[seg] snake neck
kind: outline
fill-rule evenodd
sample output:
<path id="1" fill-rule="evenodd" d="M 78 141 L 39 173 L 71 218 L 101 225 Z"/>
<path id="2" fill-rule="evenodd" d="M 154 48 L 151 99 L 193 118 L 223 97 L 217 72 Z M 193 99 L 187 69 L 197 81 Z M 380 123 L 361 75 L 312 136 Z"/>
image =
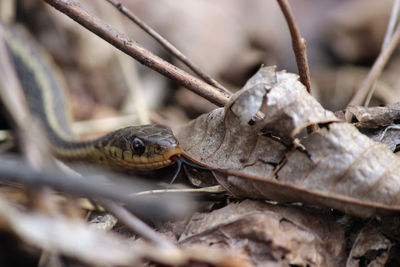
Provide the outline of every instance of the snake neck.
<path id="1" fill-rule="evenodd" d="M 24 45 L 32 40 L 25 40 L 29 36 L 23 36 L 15 33 L 0 23 L 0 34 L 6 41 L 6 46 L 12 58 L 16 72 L 27 99 L 28 104 L 31 111 L 41 122 L 46 134 L 52 150 L 56 156 L 67 160 L 74 159 L 86 159 L 92 161 L 91 153 L 95 152 L 94 141 L 77 141 L 70 127 L 71 123 L 71 117 L 70 110 L 65 100 L 67 92 L 64 85 L 65 83 L 57 72 L 56 68 L 52 63 L 50 57 L 43 51 L 39 47 Z"/>
<path id="2" fill-rule="evenodd" d="M 4 39 L 9 52 L 32 114 L 41 121 L 53 152 L 56 157 L 69 161 L 78 161 L 92 163 L 116 170 L 137 170 L 162 168 L 175 162 L 182 152 L 178 142 L 169 128 L 159 125 L 150 125 L 132 126 L 119 129 L 93 141 L 78 141 L 71 129 L 70 110 L 67 103 L 65 84 L 55 67 L 51 62 L 50 57 L 30 40 L 8 28 L 0 22 L 0 38 Z"/>
<path id="3" fill-rule="evenodd" d="M 100 161 L 103 156 L 102 150 L 98 149 L 98 145 L 99 141 L 98 140 L 88 141 L 73 141 L 60 139 L 56 141 L 50 139 L 50 146 L 54 155 L 58 158 L 71 162 L 76 161 L 81 161 L 89 163 L 96 163 Z"/>

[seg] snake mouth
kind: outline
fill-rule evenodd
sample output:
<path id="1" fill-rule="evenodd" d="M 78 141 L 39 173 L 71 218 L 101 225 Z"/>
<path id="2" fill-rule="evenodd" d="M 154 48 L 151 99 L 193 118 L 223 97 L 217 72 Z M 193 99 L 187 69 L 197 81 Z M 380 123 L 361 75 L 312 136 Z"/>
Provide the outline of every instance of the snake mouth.
<path id="1" fill-rule="evenodd" d="M 133 168 L 142 170 L 151 169 L 157 169 L 161 168 L 166 167 L 178 161 L 182 153 L 182 149 L 179 147 L 177 147 L 172 149 L 168 150 L 161 154 L 152 157 L 146 158 L 141 159 L 133 157 L 127 157 L 131 155 L 130 153 L 125 155 L 123 160 L 118 160 L 118 165 L 123 167 L 127 169 L 133 169 Z"/>
<path id="2" fill-rule="evenodd" d="M 181 156 L 182 152 L 182 150 L 180 147 L 176 147 L 176 148 L 166 151 L 163 155 L 163 160 L 158 161 L 148 162 L 147 166 L 142 166 L 146 168 L 151 168 L 156 169 L 166 167 L 178 161 L 178 160 Z"/>
<path id="3" fill-rule="evenodd" d="M 169 160 L 172 162 L 176 162 L 181 156 L 182 152 L 182 149 L 180 147 L 176 147 L 176 148 L 166 152 L 165 154 L 164 152 L 164 159 Z"/>

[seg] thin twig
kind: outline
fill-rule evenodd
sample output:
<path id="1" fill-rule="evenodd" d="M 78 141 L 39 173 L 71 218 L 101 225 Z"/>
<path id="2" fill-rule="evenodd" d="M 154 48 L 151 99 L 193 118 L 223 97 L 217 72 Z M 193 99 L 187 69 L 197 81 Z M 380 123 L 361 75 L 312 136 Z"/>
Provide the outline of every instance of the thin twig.
<path id="1" fill-rule="evenodd" d="M 393 32 L 396 25 L 396 23 L 398 19 L 400 8 L 400 0 L 395 0 L 393 4 L 392 10 L 390 18 L 385 35 L 385 36 L 384 40 L 382 44 L 381 51 L 385 49 L 388 46 L 393 35 Z M 364 105 L 366 108 L 369 104 L 373 94 L 375 90 L 377 81 L 375 81 L 371 87 L 369 91 L 368 95 L 364 103 Z"/>
<path id="2" fill-rule="evenodd" d="M 166 193 L 170 194 L 174 193 L 183 194 L 191 193 L 189 194 L 215 194 L 226 193 L 227 191 L 222 186 L 219 185 L 215 186 L 206 187 L 198 188 L 189 188 L 169 189 L 159 189 L 147 191 L 143 191 L 132 195 L 136 196 L 151 195 L 166 194 Z"/>
<path id="3" fill-rule="evenodd" d="M 214 87 L 196 78 L 191 75 L 156 56 L 130 39 L 124 34 L 118 31 L 98 18 L 89 13 L 81 7 L 77 1 L 73 0 L 43 0 L 83 26 L 111 44 L 125 53 L 131 56 L 143 64 L 171 79 L 201 96 L 218 106 L 223 106 L 228 100 L 230 95 L 224 94 Z"/>
<path id="4" fill-rule="evenodd" d="M 295 19 L 290 7 L 289 3 L 285 0 L 277 0 L 278 3 L 282 11 L 287 22 L 288 26 L 291 36 L 293 49 L 295 56 L 298 69 L 300 77 L 300 81 L 306 86 L 308 92 L 312 95 L 311 84 L 307 56 L 306 47 L 306 43 L 305 39 L 301 37 L 299 30 L 295 21 Z"/>
<path id="5" fill-rule="evenodd" d="M 388 46 L 383 50 L 381 52 L 377 59 L 374 63 L 367 76 L 351 100 L 349 105 L 361 105 L 362 101 L 367 95 L 369 89 L 374 82 L 380 75 L 393 52 L 400 40 L 400 26 L 398 25 Z M 350 113 L 346 111 L 346 115 L 345 116 L 347 121 L 350 121 L 351 117 Z"/>
<path id="6" fill-rule="evenodd" d="M 295 56 L 299 74 L 300 80 L 305 86 L 309 94 L 312 95 L 310 76 L 307 56 L 306 45 L 306 39 L 302 38 L 289 4 L 286 0 L 277 0 L 280 7 L 288 25 L 292 41 L 292 45 Z M 312 125 L 307 127 L 307 132 L 311 133 L 316 131 L 316 125 Z"/>
<path id="7" fill-rule="evenodd" d="M 219 89 L 222 93 L 227 94 L 231 93 L 219 83 L 215 80 L 209 75 L 202 70 L 189 59 L 180 51 L 157 32 L 149 26 L 132 12 L 131 10 L 126 7 L 118 1 L 112 0 L 106 0 L 115 7 L 123 14 L 136 24 L 158 42 L 168 51 L 179 60 L 183 63 L 195 73 L 202 79 L 209 84 Z"/>
<path id="8" fill-rule="evenodd" d="M 127 180 L 118 175 L 109 173 L 106 174 L 92 171 L 90 173 L 80 172 L 82 176 L 74 175 L 62 172 L 53 166 L 47 165 L 39 171 L 28 164 L 22 158 L 8 155 L 0 157 L 0 180 L 12 183 L 18 183 L 30 188 L 35 188 L 50 187 L 60 192 L 80 197 L 84 196 L 92 199 L 105 200 L 109 200 L 125 204 L 127 208 L 141 218 L 154 218 L 154 217 L 166 219 L 172 216 L 179 216 L 191 210 L 192 206 L 190 199 L 187 197 L 175 195 L 165 195 L 156 199 L 136 197 L 130 196 L 135 192 L 147 190 L 155 186 L 138 180 L 132 181 L 132 175 Z"/>
<path id="9" fill-rule="evenodd" d="M 395 0 L 395 3 L 394 1 L 393 6 L 390 19 L 388 25 L 385 35 L 384 42 L 383 40 L 382 48 L 386 48 L 389 44 L 392 38 L 395 27 L 398 20 L 400 8 L 400 0 Z"/>
<path id="10" fill-rule="evenodd" d="M 101 201 L 101 205 L 109 212 L 119 219 L 119 221 L 129 228 L 131 230 L 138 234 L 142 237 L 148 241 L 160 247 L 175 247 L 175 245 L 164 238 L 156 232 L 146 224 L 124 208 L 113 202 L 109 201 Z"/>
<path id="11" fill-rule="evenodd" d="M 68 172 L 62 171 L 51 164 L 47 164 L 42 159 L 45 155 L 46 144 L 44 148 L 36 149 L 35 157 L 28 157 L 30 165 L 20 157 L 0 158 L 0 180 L 15 183 L 21 183 L 29 188 L 40 189 L 51 187 L 59 191 L 69 194 L 80 196 L 87 196 L 98 200 L 106 208 L 114 214 L 124 223 L 142 237 L 161 247 L 171 247 L 176 249 L 173 244 L 164 239 L 149 227 L 125 209 L 114 202 L 126 203 L 129 208 L 134 211 L 140 216 L 146 216 L 155 217 L 164 216 L 164 219 L 170 217 L 165 215 L 171 211 L 174 213 L 180 209 L 179 205 L 173 201 L 166 205 L 165 204 L 173 199 L 147 199 L 130 196 L 134 187 L 137 190 L 144 185 L 135 184 L 117 179 L 113 178 L 112 181 L 102 180 L 100 175 L 93 174 L 83 177 L 71 170 Z M 8 111 L 13 118 L 18 134 L 23 136 L 27 140 L 23 144 L 25 149 L 40 145 L 28 137 L 27 131 L 32 134 L 26 127 L 26 122 L 30 114 L 16 74 L 2 38 L 0 36 L 0 97 L 6 105 Z M 34 135 L 36 141 L 45 134 L 39 133 Z M 182 210 L 190 210 L 189 206 L 185 206 Z M 40 191 L 35 191 L 37 196 L 41 196 Z M 32 130 L 32 123 L 29 124 L 30 130 Z M 149 190 L 150 186 L 144 186 Z M 30 123 L 32 118 L 29 119 Z"/>

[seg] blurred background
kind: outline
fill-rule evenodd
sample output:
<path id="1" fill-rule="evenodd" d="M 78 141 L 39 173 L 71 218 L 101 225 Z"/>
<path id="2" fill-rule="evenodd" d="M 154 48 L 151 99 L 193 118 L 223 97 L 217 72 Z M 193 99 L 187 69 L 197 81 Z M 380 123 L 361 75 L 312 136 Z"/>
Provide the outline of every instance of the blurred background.
<path id="1" fill-rule="evenodd" d="M 76 121 L 101 120 L 96 127 L 87 122 L 76 132 L 82 135 L 106 132 L 121 126 L 147 123 L 151 121 L 165 124 L 174 128 L 216 107 L 207 101 L 150 69 L 139 64 L 41 0 L 0 0 L 0 18 L 3 22 L 17 25 L 50 54 L 65 80 L 71 100 L 71 108 Z M 119 0 L 150 26 L 171 42 L 196 64 L 231 91 L 235 93 L 263 65 L 276 65 L 277 69 L 297 73 L 297 69 L 288 28 L 276 1 L 270 0 L 183 0 Z M 394 0 L 291 0 L 290 3 L 302 36 L 306 39 L 313 94 L 325 108 L 335 111 L 345 108 L 354 92 L 360 86 L 380 51 Z M 136 25 L 127 19 L 105 0 L 79 0 L 82 6 L 160 57 L 190 72 Z M 400 55 L 396 50 L 379 80 L 370 106 L 391 104 L 400 101 Z M 13 235 L 4 230 L 4 219 L 15 216 L 3 208 L 2 213 L 9 216 L 0 218 L 0 264 L 11 258 L 24 264 L 9 264 L 9 266 L 35 266 L 41 252 L 26 246 L 21 247 Z M 187 227 L 183 224 L 168 224 L 158 228 L 165 229 L 164 235 L 174 240 Z M 44 200 L 53 204 L 51 196 L 47 191 L 41 198 L 29 192 L 23 200 L 40 199 L 26 207 L 45 204 Z M 361 227 L 361 221 L 340 221 L 348 232 L 357 233 Z M 218 209 L 232 200 L 223 200 L 204 204 L 204 210 Z M 172 166 L 159 171 L 165 173 L 159 176 L 168 183 L 177 166 Z M 34 234 L 39 227 L 23 217 L 14 225 L 29 225 Z M 329 254 L 335 246 L 341 251 L 350 248 L 336 240 L 336 244 L 329 244 Z M 324 214 L 320 216 L 327 220 L 324 227 L 333 231 L 333 219 Z M 372 251 L 378 251 L 379 257 L 385 255 L 383 245 L 374 250 L 367 247 L 366 255 L 370 256 Z M 113 229 L 123 235 L 132 235 L 119 225 Z M 308 220 L 301 219 L 302 223 L 319 221 L 313 214 Z M 82 243 L 97 254 L 98 250 L 77 239 L 74 244 Z M 81 215 L 71 213 L 72 209 L 67 208 L 68 218 Z M 308 212 L 300 216 L 299 210 L 294 213 L 301 218 L 312 215 Z M 355 234 L 351 233 L 347 245 L 351 244 Z M 398 251 L 398 245 L 393 240 L 394 253 Z M 312 239 L 311 234 L 306 233 L 307 242 Z M 259 252 L 248 245 L 246 250 Z M 199 217 L 194 217 L 195 225 L 200 222 Z M 285 219 L 284 231 L 289 229 Z M 338 235 L 338 240 L 345 240 L 344 236 Z M 367 232 L 368 236 L 374 237 L 374 233 Z M 46 236 L 53 232 L 45 230 Z M 298 229 L 308 228 L 294 225 Z M 296 236 L 296 250 L 299 241 Z M 255 244 L 262 244 L 258 238 Z M 364 257 L 357 257 L 363 263 Z M 246 235 L 246 245 L 250 243 Z M 98 242 L 101 246 L 108 243 Z M 0 117 L 0 129 L 3 124 Z M 99 125 L 107 128 L 95 128 Z M 33 255 L 29 258 L 27 251 Z M 110 123 L 117 120 L 117 124 Z M 281 231 L 277 235 L 280 239 Z"/>
<path id="2" fill-rule="evenodd" d="M 75 120 L 84 120 L 109 117 L 124 114 L 137 114 L 136 123 L 143 123 L 150 119 L 178 125 L 216 107 L 212 104 L 147 68 L 142 66 L 120 52 L 64 15 L 39 0 L 2 0 L 1 9 L 3 19 L 23 25 L 52 56 L 64 75 L 72 100 Z M 276 1 L 256 0 L 249 1 L 233 0 L 187 0 L 183 1 L 169 0 L 150 1 L 142 0 L 126 0 L 121 2 L 173 44 L 194 62 L 231 91 L 237 91 L 261 65 L 276 65 L 278 69 L 298 73 L 291 45 L 291 40 L 286 23 Z M 389 18 L 393 1 L 355 0 L 322 1 L 318 0 L 298 0 L 290 2 L 302 35 L 307 41 L 313 93 L 323 106 L 334 111 L 342 109 L 347 105 L 353 92 L 358 88 L 379 53 Z M 152 52 L 186 70 L 184 66 L 171 57 L 165 50 L 134 24 L 126 19 L 112 6 L 105 1 L 81 0 L 82 6 L 126 34 Z M 395 52 L 378 83 L 371 105 L 382 105 L 396 102 L 400 100 L 399 53 Z"/>

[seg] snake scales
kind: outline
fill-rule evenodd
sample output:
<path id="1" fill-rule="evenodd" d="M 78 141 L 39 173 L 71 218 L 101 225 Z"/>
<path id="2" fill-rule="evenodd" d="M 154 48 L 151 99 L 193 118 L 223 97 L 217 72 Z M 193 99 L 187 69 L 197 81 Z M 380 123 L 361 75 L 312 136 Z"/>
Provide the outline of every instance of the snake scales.
<path id="1" fill-rule="evenodd" d="M 128 127 L 111 132 L 100 138 L 90 141 L 81 141 L 72 133 L 69 112 L 65 90 L 63 83 L 46 53 L 26 36 L 20 33 L 15 29 L 0 22 L 0 37 L 4 39 L 6 45 L 30 108 L 33 115 L 39 118 L 43 125 L 53 153 L 60 158 L 72 161 L 81 161 L 104 166 L 116 170 L 141 170 L 162 168 L 175 162 L 182 152 L 176 139 L 169 128 L 161 125 L 145 125 Z"/>

